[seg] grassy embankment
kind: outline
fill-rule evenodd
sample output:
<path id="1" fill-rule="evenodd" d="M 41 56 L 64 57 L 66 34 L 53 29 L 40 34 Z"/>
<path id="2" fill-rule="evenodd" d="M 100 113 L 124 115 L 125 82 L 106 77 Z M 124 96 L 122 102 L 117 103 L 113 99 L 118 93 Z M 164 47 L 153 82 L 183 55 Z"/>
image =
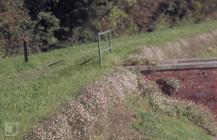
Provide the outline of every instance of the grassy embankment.
<path id="1" fill-rule="evenodd" d="M 60 105 L 73 97 L 81 87 L 92 80 L 94 80 L 105 72 L 107 68 L 111 68 L 120 64 L 123 59 L 141 45 L 153 45 L 165 43 L 169 41 L 173 41 L 178 38 L 182 38 L 191 36 L 217 28 L 217 22 L 215 21 L 208 22 L 195 25 L 187 25 L 169 29 L 162 30 L 151 33 L 147 33 L 131 36 L 121 37 L 113 40 L 113 54 L 105 57 L 103 67 L 99 67 L 97 59 L 85 65 L 81 66 L 79 65 L 90 57 L 97 55 L 97 47 L 96 43 L 93 43 L 78 45 L 74 47 L 58 50 L 31 56 L 29 64 L 24 64 L 23 57 L 19 56 L 14 58 L 4 59 L 0 59 L 0 125 L 1 123 L 0 132 L 3 132 L 0 136 L 4 133 L 3 123 L 8 122 L 19 122 L 19 135 L 13 139 L 20 139 L 26 132 L 30 128 L 36 125 L 42 118 L 46 117 L 56 110 Z M 192 125 L 188 122 L 176 121 L 165 118 L 169 123 L 166 123 L 154 114 L 148 114 L 151 115 L 155 115 L 155 117 L 150 117 L 146 118 L 144 112 L 141 118 L 148 119 L 153 119 L 157 117 L 162 126 L 169 124 L 181 126 L 179 129 L 177 126 L 177 132 L 181 129 L 187 127 L 191 130 Z M 60 64 L 50 67 L 48 65 L 58 60 L 62 60 L 64 61 Z M 199 131 L 194 133 L 198 135 L 204 135 Z M 147 128 L 153 126 L 147 123 Z M 141 129 L 146 129 L 146 127 L 141 127 Z M 9 140 L 14 138 L 5 138 Z M 203 139 L 203 136 L 199 137 Z"/>
<path id="2" fill-rule="evenodd" d="M 137 115 L 136 118 L 137 118 L 136 123 L 132 127 L 143 135 L 148 139 L 153 140 L 211 140 L 211 137 L 204 132 L 201 128 L 195 127 L 195 125 L 191 123 L 191 122 L 184 118 L 179 118 L 179 119 L 167 116 L 161 113 L 152 111 L 152 109 L 150 109 L 150 107 L 145 104 L 137 103 L 132 103 L 131 105 L 133 106 L 135 111 Z"/>

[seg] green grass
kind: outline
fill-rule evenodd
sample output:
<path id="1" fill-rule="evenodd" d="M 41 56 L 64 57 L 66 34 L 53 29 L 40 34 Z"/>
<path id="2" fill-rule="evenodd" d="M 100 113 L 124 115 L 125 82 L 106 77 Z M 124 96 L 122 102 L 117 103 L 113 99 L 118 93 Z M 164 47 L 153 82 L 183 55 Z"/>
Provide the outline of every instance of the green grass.
<path id="1" fill-rule="evenodd" d="M 147 112 L 146 112 L 142 110 L 138 111 L 138 119 L 133 128 L 139 132 L 146 137 L 147 140 L 211 140 L 211 136 L 209 136 L 201 129 L 195 126 L 185 119 L 177 119 L 173 118 L 154 112 L 149 111 Z"/>
<path id="2" fill-rule="evenodd" d="M 175 39 L 188 37 L 217 28 L 217 21 L 211 21 L 194 25 L 187 25 L 174 28 L 161 30 L 151 33 L 145 33 L 132 36 L 124 36 L 113 40 L 113 54 L 105 57 L 103 67 L 99 67 L 97 59 L 85 65 L 81 66 L 80 64 L 93 56 L 97 56 L 97 43 L 88 43 L 49 52 L 30 56 L 30 60 L 29 64 L 24 64 L 22 55 L 12 58 L 0 60 L 0 133 L 0 138 L 4 130 L 3 124 L 6 122 L 19 122 L 19 134 L 15 137 L 5 137 L 6 140 L 12 139 L 16 140 L 21 138 L 32 127 L 37 126 L 38 122 L 52 114 L 61 104 L 74 97 L 81 87 L 105 73 L 107 69 L 113 68 L 120 64 L 122 60 L 139 47 L 143 45 L 152 45 L 163 44 L 169 41 L 174 41 Z M 59 60 L 63 60 L 63 62 L 52 67 L 49 67 L 48 65 Z"/>
<path id="3" fill-rule="evenodd" d="M 207 134 L 203 129 L 196 126 L 191 122 L 185 118 L 181 117 L 177 118 L 175 117 L 169 116 L 161 112 L 157 112 L 153 110 L 153 106 L 149 104 L 149 99 L 145 98 L 135 97 L 137 98 L 130 98 L 129 103 L 128 103 L 131 110 L 135 113 L 134 117 L 135 117 L 134 121 L 132 125 L 132 128 L 137 131 L 140 135 L 145 137 L 145 139 L 150 140 L 212 140 L 212 137 L 208 135 Z"/>

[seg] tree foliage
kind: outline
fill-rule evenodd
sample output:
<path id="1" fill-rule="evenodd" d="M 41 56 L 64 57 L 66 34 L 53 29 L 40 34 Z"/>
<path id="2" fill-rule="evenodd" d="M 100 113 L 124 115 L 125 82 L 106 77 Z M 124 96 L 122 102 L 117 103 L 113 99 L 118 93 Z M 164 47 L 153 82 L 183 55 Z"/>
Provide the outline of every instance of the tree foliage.
<path id="1" fill-rule="evenodd" d="M 0 1 L 0 40 L 1 44 L 4 44 L 2 48 L 7 52 L 9 49 L 16 53 L 15 48 L 20 48 L 20 38 L 23 32 L 27 33 L 31 39 L 31 47 L 40 50 L 47 50 L 50 46 L 54 46 L 58 42 L 68 41 L 73 43 L 86 41 L 95 39 L 96 33 L 103 30 L 111 29 L 114 31 L 114 35 L 125 34 L 130 34 L 140 32 L 152 31 L 156 29 L 162 17 L 166 19 L 167 24 L 171 27 L 183 22 L 200 22 L 208 17 L 215 18 L 213 13 L 216 13 L 217 4 L 216 0 L 154 0 L 155 1 L 147 0 L 9 0 L 5 1 Z M 1 18 L 6 15 L 6 18 Z"/>

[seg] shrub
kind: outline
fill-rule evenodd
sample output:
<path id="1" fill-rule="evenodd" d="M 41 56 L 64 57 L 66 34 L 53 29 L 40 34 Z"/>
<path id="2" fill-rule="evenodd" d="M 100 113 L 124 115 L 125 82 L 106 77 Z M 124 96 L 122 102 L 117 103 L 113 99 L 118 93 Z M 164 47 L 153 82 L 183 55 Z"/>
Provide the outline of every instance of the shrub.
<path id="1" fill-rule="evenodd" d="M 40 12 L 38 15 L 37 19 L 33 21 L 29 20 L 25 20 L 22 22 L 22 26 L 23 30 L 27 31 L 26 34 L 28 35 L 29 39 L 29 46 L 31 46 L 31 50 L 34 52 L 43 51 L 47 51 L 50 47 L 55 46 L 57 45 L 58 41 L 58 40 L 55 35 L 55 32 L 60 29 L 59 22 L 59 18 L 58 20 L 55 16 L 48 12 Z"/>
<path id="2" fill-rule="evenodd" d="M 167 85 L 175 91 L 177 91 L 182 87 L 181 82 L 180 80 L 173 78 L 169 79 L 166 79 L 165 81 Z"/>
<path id="3" fill-rule="evenodd" d="M 58 19 L 53 15 L 50 13 L 44 12 L 40 12 L 35 23 L 35 27 L 34 31 L 35 37 L 34 39 L 40 44 L 38 44 L 40 48 L 41 49 L 43 50 L 48 48 L 49 46 L 54 45 L 56 44 L 58 40 L 57 39 L 54 34 L 56 30 L 57 31 L 60 28 L 59 23 L 59 19 Z"/>
<path id="4" fill-rule="evenodd" d="M 156 82 L 159 86 L 159 87 L 164 94 L 171 96 L 174 92 L 178 92 L 178 91 L 182 86 L 181 81 L 177 79 L 173 78 L 170 78 L 166 79 L 161 79 L 156 81 L 158 82 Z"/>

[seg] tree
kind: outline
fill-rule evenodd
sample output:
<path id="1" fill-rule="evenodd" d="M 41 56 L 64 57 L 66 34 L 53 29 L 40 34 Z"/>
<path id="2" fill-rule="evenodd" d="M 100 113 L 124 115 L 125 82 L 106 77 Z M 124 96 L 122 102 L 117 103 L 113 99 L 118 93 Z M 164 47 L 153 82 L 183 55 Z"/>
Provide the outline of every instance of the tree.
<path id="1" fill-rule="evenodd" d="M 35 41 L 38 42 L 38 45 L 40 49 L 45 50 L 50 46 L 55 44 L 59 41 L 58 40 L 55 36 L 55 32 L 59 30 L 60 26 L 59 25 L 59 19 L 56 18 L 52 13 L 46 12 L 40 12 L 37 17 L 36 21 L 34 21 L 35 25 L 34 26 L 34 30 L 33 34 L 35 35 Z"/>

